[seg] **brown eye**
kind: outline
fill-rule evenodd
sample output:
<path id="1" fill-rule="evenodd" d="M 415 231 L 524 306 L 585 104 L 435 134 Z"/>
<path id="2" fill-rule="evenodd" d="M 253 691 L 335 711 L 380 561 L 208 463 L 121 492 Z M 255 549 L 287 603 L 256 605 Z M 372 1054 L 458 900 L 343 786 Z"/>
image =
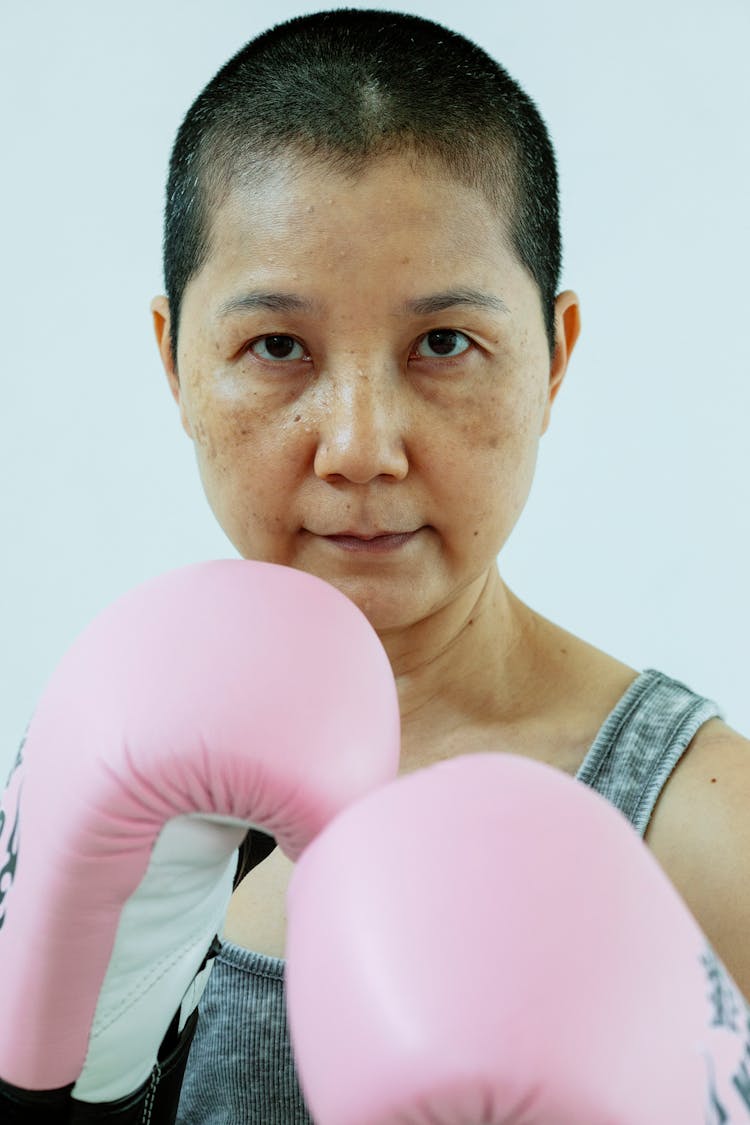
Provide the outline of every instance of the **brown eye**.
<path id="1" fill-rule="evenodd" d="M 303 358 L 305 354 L 301 344 L 292 337 L 287 335 L 268 335 L 252 342 L 248 349 L 260 358 L 266 360 L 295 360 Z M 299 354 L 291 354 L 295 348 L 299 349 Z"/>
<path id="2" fill-rule="evenodd" d="M 438 329 L 430 332 L 421 338 L 417 346 L 417 352 L 423 358 L 433 358 L 437 356 L 451 358 L 457 357 L 467 351 L 470 346 L 470 340 L 463 333 L 450 329 Z M 424 345 L 431 349 L 431 353 L 421 350 Z"/>

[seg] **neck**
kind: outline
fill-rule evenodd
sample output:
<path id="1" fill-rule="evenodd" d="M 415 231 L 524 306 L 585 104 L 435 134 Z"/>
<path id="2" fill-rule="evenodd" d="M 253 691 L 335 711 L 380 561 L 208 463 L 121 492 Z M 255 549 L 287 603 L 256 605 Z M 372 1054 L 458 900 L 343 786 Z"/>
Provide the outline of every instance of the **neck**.
<path id="1" fill-rule="evenodd" d="M 451 603 L 408 629 L 380 634 L 397 681 L 402 723 L 402 770 L 413 769 L 440 755 L 440 747 L 455 734 L 510 720 L 523 708 L 535 645 L 529 644 L 534 628 L 534 614 L 510 593 L 494 567 Z"/>

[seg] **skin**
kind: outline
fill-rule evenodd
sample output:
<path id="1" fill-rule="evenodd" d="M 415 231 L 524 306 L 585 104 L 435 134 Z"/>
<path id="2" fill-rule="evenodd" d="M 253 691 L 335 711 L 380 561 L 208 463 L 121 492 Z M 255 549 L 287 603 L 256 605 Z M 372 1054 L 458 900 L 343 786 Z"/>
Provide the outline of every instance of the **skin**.
<path id="1" fill-rule="evenodd" d="M 318 170 L 295 179 L 277 168 L 251 197 L 237 188 L 215 216 L 211 259 L 185 292 L 180 329 L 178 377 L 167 368 L 186 432 L 193 440 L 206 495 L 224 530 L 242 555 L 299 567 L 332 581 L 359 605 L 393 647 L 397 636 L 459 600 L 475 601 L 528 496 L 537 450 L 577 332 L 577 301 L 571 293 L 558 300 L 570 332 L 550 366 L 537 289 L 505 246 L 500 222 L 482 197 L 443 179 L 416 176 L 404 160 L 381 161 L 355 182 Z M 427 316 L 402 316 L 396 310 L 408 299 L 465 284 L 503 297 L 508 313 L 456 308 Z M 223 319 L 218 311 L 226 301 L 253 288 L 298 293 L 320 302 L 320 314 L 240 313 Z M 324 534 L 348 530 L 422 530 L 406 550 L 375 559 L 332 549 Z M 448 327 L 467 333 L 462 356 L 416 356 L 417 340 L 431 329 Z M 265 333 L 289 334 L 301 342 L 289 359 L 267 360 L 267 344 L 247 345 Z"/>
<path id="2" fill-rule="evenodd" d="M 539 719 L 539 680 L 547 677 L 548 650 L 563 644 L 504 586 L 495 561 L 527 501 L 537 455 L 580 328 L 578 298 L 568 290 L 556 298 L 556 348 L 550 356 L 538 289 L 509 247 L 504 219 L 480 193 L 400 155 L 380 158 L 354 181 L 321 167 L 277 163 L 251 190 L 238 183 L 214 214 L 209 259 L 184 290 L 176 366 L 169 345 L 169 306 L 164 296 L 151 305 L 159 348 L 184 429 L 193 442 L 205 493 L 217 519 L 241 555 L 305 569 L 332 582 L 360 606 L 380 635 L 397 676 L 404 724 L 404 768 L 411 768 L 439 755 L 449 731 L 521 720 L 532 704 Z M 457 305 L 427 314 L 402 311 L 415 298 L 468 287 L 497 297 L 500 309 Z M 226 310 L 227 303 L 253 290 L 295 293 L 317 304 L 312 311 Z M 380 552 L 344 550 L 330 535 L 409 531 L 413 537 L 399 548 Z"/>
<path id="3" fill-rule="evenodd" d="M 209 259 L 185 289 L 176 365 L 170 349 L 170 309 L 164 295 L 151 303 L 157 342 L 184 429 L 193 442 L 205 492 L 217 519 L 241 555 L 298 567 L 331 581 L 361 607 L 380 635 L 396 676 L 402 721 L 402 773 L 466 751 L 510 752 L 536 758 L 575 775 L 600 727 L 637 672 L 543 619 L 508 590 L 495 562 L 526 503 L 542 438 L 580 330 L 579 299 L 568 290 L 555 299 L 556 345 L 550 356 L 537 287 L 510 250 L 504 220 L 479 193 L 403 156 L 378 158 L 354 181 L 317 166 L 278 163 L 251 186 L 238 183 L 214 213 Z M 644 838 L 741 987 L 750 996 L 746 882 L 749 743 L 716 719 L 701 727 L 661 794 Z M 236 889 L 226 918 L 225 937 L 260 952 L 284 956 L 284 901 L 291 865 L 278 849 Z M 501 309 L 458 304 L 426 314 L 401 308 L 416 298 L 467 286 L 501 298 Z M 252 309 L 221 315 L 227 303 L 255 289 L 297 294 L 316 304 L 315 311 Z M 384 550 L 350 549 L 332 534 L 416 533 Z M 727 882 L 717 897 L 717 870 Z"/>

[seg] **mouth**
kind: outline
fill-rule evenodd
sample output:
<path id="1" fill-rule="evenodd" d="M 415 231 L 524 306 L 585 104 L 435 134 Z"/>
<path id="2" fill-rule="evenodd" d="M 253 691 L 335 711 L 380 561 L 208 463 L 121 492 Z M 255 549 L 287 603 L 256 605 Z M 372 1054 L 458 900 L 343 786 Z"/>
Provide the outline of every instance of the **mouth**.
<path id="1" fill-rule="evenodd" d="M 372 534 L 350 531 L 327 535 L 321 537 L 336 547 L 347 551 L 369 553 L 385 553 L 400 550 L 418 534 L 417 530 L 406 532 L 383 532 Z"/>

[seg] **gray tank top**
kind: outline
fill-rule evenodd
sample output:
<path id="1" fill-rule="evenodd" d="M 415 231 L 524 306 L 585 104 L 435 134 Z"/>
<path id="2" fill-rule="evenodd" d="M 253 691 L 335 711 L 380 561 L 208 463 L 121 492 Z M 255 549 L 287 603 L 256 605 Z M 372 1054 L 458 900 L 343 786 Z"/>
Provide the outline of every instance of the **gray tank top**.
<path id="1" fill-rule="evenodd" d="M 176 1125 L 312 1125 L 298 1084 L 287 1030 L 283 988 L 284 959 L 254 953 L 226 941 L 217 957 L 200 1006 L 200 1016 L 185 1075 Z M 618 807 L 643 837 L 658 798 L 671 773 L 698 729 L 709 719 L 722 716 L 716 705 L 656 670 L 646 670 L 633 682 L 603 725 L 575 777 Z"/>

